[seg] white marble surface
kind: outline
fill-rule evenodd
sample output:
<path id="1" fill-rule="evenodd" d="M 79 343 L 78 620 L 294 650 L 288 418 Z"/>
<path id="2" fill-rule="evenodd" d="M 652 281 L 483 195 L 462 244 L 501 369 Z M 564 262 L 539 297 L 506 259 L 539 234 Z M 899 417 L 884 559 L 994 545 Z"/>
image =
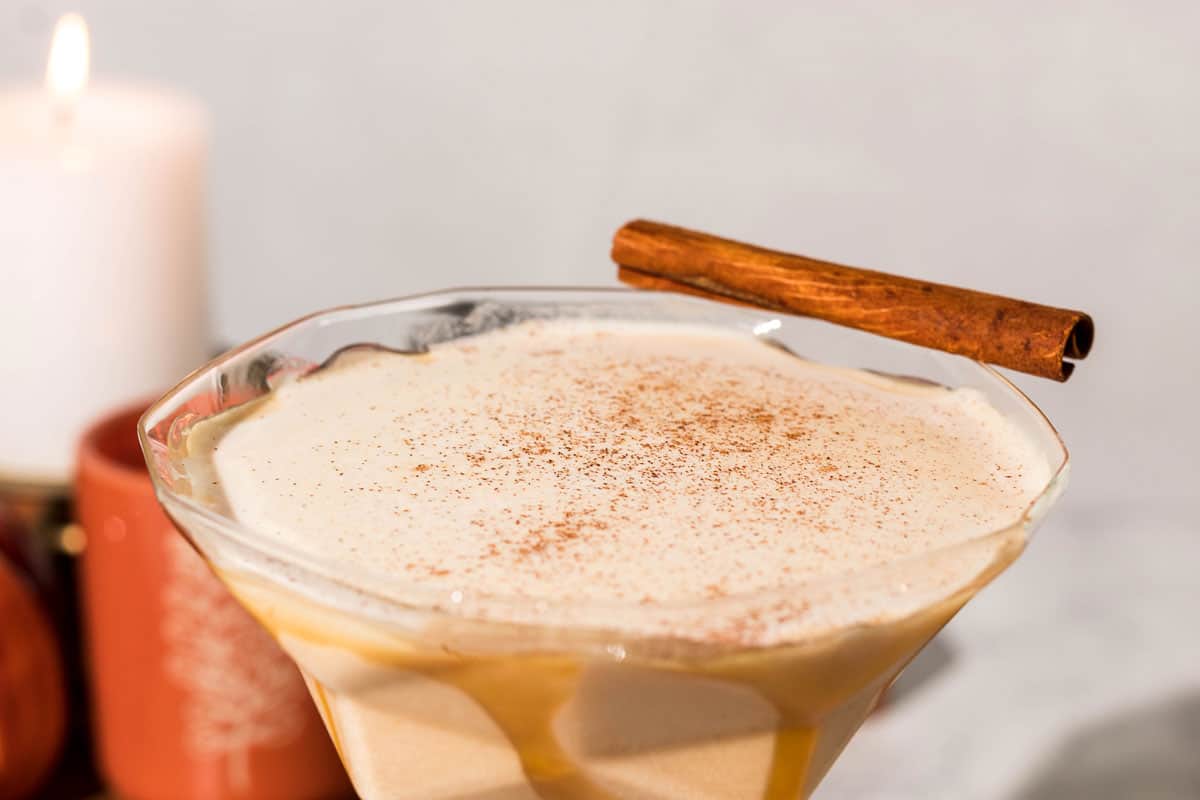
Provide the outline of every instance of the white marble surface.
<path id="1" fill-rule="evenodd" d="M 1200 797 L 1200 528 L 1195 499 L 1160 504 L 1069 502 L 1070 495 L 1040 531 L 1022 559 L 959 614 L 909 672 L 933 672 L 908 690 L 900 683 L 896 705 L 869 722 L 852 742 L 815 796 L 820 800 L 1189 800 Z"/>

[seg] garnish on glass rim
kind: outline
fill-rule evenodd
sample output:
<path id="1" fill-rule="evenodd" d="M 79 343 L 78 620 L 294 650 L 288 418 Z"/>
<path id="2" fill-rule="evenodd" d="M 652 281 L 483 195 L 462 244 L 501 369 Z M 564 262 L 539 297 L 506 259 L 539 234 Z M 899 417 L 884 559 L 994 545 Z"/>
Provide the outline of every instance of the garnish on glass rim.
<path id="1" fill-rule="evenodd" d="M 611 249 L 620 280 L 638 288 L 676 291 L 711 299 L 818 318 L 841 325 L 1054 380 L 1067 381 L 1075 366 L 1071 361 L 1085 358 L 1093 345 L 1094 327 L 1091 317 L 1085 313 L 788 254 L 656 222 L 635 219 L 617 231 Z"/>

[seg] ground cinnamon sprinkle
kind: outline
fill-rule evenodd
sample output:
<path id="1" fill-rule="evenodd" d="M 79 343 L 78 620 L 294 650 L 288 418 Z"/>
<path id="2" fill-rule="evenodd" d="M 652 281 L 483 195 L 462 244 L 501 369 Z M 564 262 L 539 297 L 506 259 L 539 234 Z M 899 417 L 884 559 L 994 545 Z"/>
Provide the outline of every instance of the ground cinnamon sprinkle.
<path id="1" fill-rule="evenodd" d="M 541 598 L 557 603 L 626 600 L 648 608 L 741 595 L 897 559 L 969 538 L 1017 516 L 1046 478 L 1048 468 L 979 396 L 814 365 L 739 333 L 707 328 L 575 322 L 538 322 L 436 347 L 424 358 L 368 351 L 282 390 L 256 419 L 226 437 L 215 460 L 232 505 L 257 526 L 369 569 L 394 571 L 429 587 Z M 805 610 L 801 601 L 705 623 L 714 637 L 756 638 Z M 268 447 L 278 457 L 271 464 L 253 455 Z M 303 512 L 289 497 L 299 493 L 309 498 Z"/>

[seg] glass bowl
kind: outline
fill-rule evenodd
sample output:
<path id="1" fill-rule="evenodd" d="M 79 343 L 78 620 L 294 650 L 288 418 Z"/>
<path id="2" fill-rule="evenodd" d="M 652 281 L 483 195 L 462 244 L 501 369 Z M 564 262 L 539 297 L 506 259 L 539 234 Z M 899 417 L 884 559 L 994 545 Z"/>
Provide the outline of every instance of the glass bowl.
<path id="1" fill-rule="evenodd" d="M 976 362 L 812 320 L 662 293 L 599 289 L 490 288 L 455 290 L 326 311 L 306 317 L 240 346 L 193 373 L 146 412 L 138 430 L 161 504 L 222 579 L 297 661 L 360 794 L 366 798 L 549 798 L 806 797 L 900 669 L 964 603 L 1014 559 L 1064 486 L 1068 460 L 1062 441 L 1040 411 L 997 371 Z M 1054 475 L 1021 516 L 995 531 L 913 558 L 759 592 L 668 606 L 503 597 L 466 585 L 439 592 L 376 570 L 354 569 L 284 545 L 238 523 L 214 492 L 201 491 L 184 457 L 189 429 L 202 419 L 241 405 L 319 367 L 345 348 L 366 343 L 406 352 L 526 320 L 560 317 L 710 324 L 767 339 L 805 358 L 978 391 L 1037 445 Z M 788 621 L 769 644 L 691 635 L 698 620 L 758 613 L 784 599 L 802 598 L 813 611 Z M 831 596 L 856 598 L 852 618 L 824 619 L 819 611 Z M 946 581 L 950 572 L 972 579 Z"/>

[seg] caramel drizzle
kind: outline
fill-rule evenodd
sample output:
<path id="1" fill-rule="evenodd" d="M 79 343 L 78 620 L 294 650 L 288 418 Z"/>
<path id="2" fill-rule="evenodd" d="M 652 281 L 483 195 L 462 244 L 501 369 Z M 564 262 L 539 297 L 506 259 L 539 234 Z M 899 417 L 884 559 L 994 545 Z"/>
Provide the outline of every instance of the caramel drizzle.
<path id="1" fill-rule="evenodd" d="M 572 658 L 533 656 L 514 660 L 490 659 L 401 659 L 392 663 L 461 690 L 487 713 L 514 747 L 530 786 L 542 800 L 617 800 L 587 777 L 584 768 L 566 753 L 552 731 L 555 717 L 574 695 L 584 664 Z M 762 796 L 763 800 L 791 800 L 808 796 L 825 770 L 815 776 L 810 771 L 827 713 L 844 710 L 847 701 L 857 706 L 851 726 L 856 729 L 900 667 L 887 668 L 916 650 L 935 630 L 924 626 L 896 643 L 897 654 L 887 649 L 852 676 L 840 672 L 837 689 L 826 694 L 824 714 L 814 708 L 810 670 L 794 669 L 803 656 L 728 667 L 716 666 L 689 671 L 746 685 L 770 703 L 779 715 L 768 778 Z M 817 692 L 833 687 L 818 686 Z"/>
<path id="2" fill-rule="evenodd" d="M 660 665 L 662 669 L 733 682 L 749 687 L 775 708 L 779 716 L 763 800 L 795 800 L 809 795 L 889 684 L 926 643 L 954 616 L 970 597 L 1015 559 L 1025 542 L 1014 530 L 998 549 L 991 563 L 966 588 L 905 620 L 853 629 L 815 646 L 792 646 L 745 652 L 710 662 Z M 425 651 L 355 642 L 353 634 L 335 635 L 315 621 L 330 612 L 280 614 L 281 608 L 275 605 L 272 612 L 255 614 L 271 631 L 285 631 L 320 644 L 339 646 L 383 664 L 412 671 L 457 689 L 475 701 L 489 716 L 513 746 L 530 787 L 543 800 L 618 800 L 588 777 L 585 770 L 562 748 L 552 730 L 555 717 L 575 694 L 586 661 L 562 654 L 537 654 L 496 657 Z M 313 689 L 336 745 L 340 742 L 324 687 L 314 680 Z M 235 590 L 244 604 L 255 611 L 251 598 Z"/>
<path id="3" fill-rule="evenodd" d="M 746 654 L 709 663 L 665 666 L 661 668 L 741 684 L 762 696 L 778 713 L 770 767 L 761 800 L 792 800 L 807 797 L 894 677 L 966 600 L 969 592 L 901 623 L 864 630 L 828 644 L 821 652 L 795 647 Z M 289 621 L 282 626 L 290 633 L 323 644 L 340 646 L 392 667 L 411 671 L 461 691 L 484 710 L 512 745 L 531 789 L 543 800 L 618 800 L 614 795 L 597 785 L 559 743 L 552 726 L 557 715 L 575 694 L 586 661 L 571 656 L 540 654 L 502 658 L 384 649 L 331 639 L 327 631 Z M 324 686 L 313 680 L 312 690 L 337 746 L 340 739 Z M 828 730 L 835 717 L 838 730 Z M 273 629 L 283 620 L 270 619 Z"/>

